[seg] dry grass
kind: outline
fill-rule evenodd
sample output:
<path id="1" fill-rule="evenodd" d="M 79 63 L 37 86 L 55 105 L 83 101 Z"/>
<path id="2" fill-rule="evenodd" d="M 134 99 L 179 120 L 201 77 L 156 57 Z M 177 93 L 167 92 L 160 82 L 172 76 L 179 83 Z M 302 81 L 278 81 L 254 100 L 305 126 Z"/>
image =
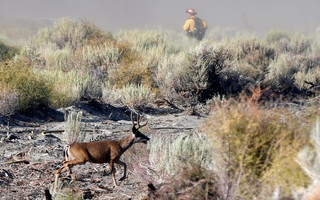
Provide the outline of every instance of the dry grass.
<path id="1" fill-rule="evenodd" d="M 151 93 L 151 88 L 143 85 L 138 85 L 130 84 L 118 89 L 116 88 L 111 88 L 110 85 L 106 85 L 104 89 L 103 90 L 103 96 L 102 98 L 105 103 L 108 103 L 117 102 L 127 106 L 131 108 L 146 107 L 149 103 L 153 102 L 155 95 Z"/>
<path id="2" fill-rule="evenodd" d="M 82 112 L 77 112 L 71 111 L 67 116 L 66 126 L 65 131 L 67 135 L 67 140 L 69 145 L 70 145 L 76 142 L 83 142 L 86 136 L 84 131 L 83 130 L 83 126 L 81 121 L 82 119 Z"/>
<path id="3" fill-rule="evenodd" d="M 297 161 L 312 181 L 310 185 L 308 187 L 304 195 L 308 199 L 312 200 L 316 200 L 319 196 L 319 189 L 320 177 L 319 173 L 320 167 L 320 121 L 319 117 L 314 124 L 311 131 L 310 136 L 311 143 L 312 144 L 308 145 L 299 152 Z"/>
<path id="4" fill-rule="evenodd" d="M 9 117 L 15 113 L 19 108 L 19 94 L 15 89 L 7 88 L 1 88 L 0 91 L 0 115 L 6 116 Z"/>
<path id="5" fill-rule="evenodd" d="M 211 140 L 213 151 L 213 170 L 216 177 L 217 185 L 219 194 L 225 199 L 230 199 L 242 198 L 246 199 L 259 198 L 265 198 L 271 195 L 276 186 L 280 186 L 284 195 L 290 195 L 292 188 L 298 187 L 308 183 L 308 179 L 295 161 L 295 156 L 297 152 L 303 145 L 307 143 L 302 123 L 283 110 L 265 109 L 258 104 L 259 94 L 259 90 L 253 90 L 254 94 L 252 98 L 244 99 L 239 102 L 228 101 L 228 103 L 217 105 L 214 107 L 210 117 L 204 125 L 204 131 Z"/>

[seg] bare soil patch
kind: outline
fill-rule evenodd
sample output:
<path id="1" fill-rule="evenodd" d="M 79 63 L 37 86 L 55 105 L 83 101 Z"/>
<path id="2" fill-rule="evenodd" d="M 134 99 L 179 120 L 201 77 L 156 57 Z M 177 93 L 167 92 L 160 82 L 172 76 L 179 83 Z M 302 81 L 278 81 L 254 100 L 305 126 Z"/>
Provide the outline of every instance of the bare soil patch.
<path id="1" fill-rule="evenodd" d="M 45 188 L 52 189 L 55 174 L 55 170 L 59 168 L 63 159 L 63 148 L 66 144 L 66 134 L 57 132 L 42 134 L 43 131 L 54 130 L 63 130 L 65 127 L 64 115 L 69 112 L 74 110 L 83 112 L 83 122 L 85 125 L 85 129 L 93 131 L 87 133 L 85 141 L 92 141 L 106 139 L 116 140 L 123 137 L 127 134 L 131 127 L 130 112 L 127 108 L 101 104 L 95 101 L 77 103 L 73 106 L 67 108 L 55 110 L 50 109 L 36 112 L 28 116 L 24 115 L 18 115 L 11 119 L 10 125 L 10 129 L 7 128 L 5 118 L 0 118 L 0 185 L 1 199 L 45 199 Z M 127 179 L 121 182 L 120 187 L 114 189 L 108 164 L 87 164 L 73 167 L 77 181 L 70 184 L 70 178 L 67 174 L 63 174 L 61 178 L 61 187 L 70 192 L 81 193 L 85 199 L 143 199 L 148 193 L 148 185 L 151 180 L 143 180 L 135 168 L 139 165 L 128 163 L 128 170 Z M 183 112 L 170 108 L 162 108 L 158 109 L 147 109 L 142 112 L 144 118 L 148 120 L 148 126 L 142 131 L 152 139 L 152 134 L 172 134 L 189 133 L 193 131 L 205 117 L 198 115 L 191 115 L 187 112 Z M 130 157 L 134 155 L 135 151 L 130 149 L 121 157 L 126 161 L 133 161 Z M 136 155 L 135 160 L 148 160 L 148 151 L 146 150 L 144 155 Z M 118 167 L 116 177 L 119 179 L 122 175 L 123 171 Z M 136 148 L 148 148 L 143 144 L 136 144 Z"/>

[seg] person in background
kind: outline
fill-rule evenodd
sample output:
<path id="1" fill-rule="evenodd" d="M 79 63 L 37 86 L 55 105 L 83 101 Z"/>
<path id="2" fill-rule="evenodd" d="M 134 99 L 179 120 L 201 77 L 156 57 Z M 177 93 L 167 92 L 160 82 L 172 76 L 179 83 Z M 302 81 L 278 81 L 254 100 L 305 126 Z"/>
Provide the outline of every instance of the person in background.
<path id="1" fill-rule="evenodd" d="M 194 9 L 190 8 L 191 9 L 187 9 L 186 12 L 188 16 L 188 18 L 185 23 L 183 27 L 183 30 L 187 32 L 186 33 L 187 37 L 191 38 L 195 38 L 199 41 L 201 41 L 203 38 L 207 29 L 207 23 L 203 20 L 196 16 L 197 13 L 196 12 Z"/>

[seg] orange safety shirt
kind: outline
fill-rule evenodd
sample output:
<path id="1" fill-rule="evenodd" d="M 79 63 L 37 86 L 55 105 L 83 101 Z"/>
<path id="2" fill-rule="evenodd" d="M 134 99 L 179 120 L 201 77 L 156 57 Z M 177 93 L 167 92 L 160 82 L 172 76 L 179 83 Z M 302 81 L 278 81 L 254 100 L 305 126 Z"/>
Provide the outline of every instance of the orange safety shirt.
<path id="1" fill-rule="evenodd" d="M 193 32 L 195 27 L 195 23 L 194 18 L 197 16 L 193 16 L 189 17 L 189 19 L 187 19 L 183 27 L 183 30 L 189 32 Z M 204 29 L 208 28 L 207 27 L 207 25 L 205 21 L 203 19 L 202 21 Z"/>

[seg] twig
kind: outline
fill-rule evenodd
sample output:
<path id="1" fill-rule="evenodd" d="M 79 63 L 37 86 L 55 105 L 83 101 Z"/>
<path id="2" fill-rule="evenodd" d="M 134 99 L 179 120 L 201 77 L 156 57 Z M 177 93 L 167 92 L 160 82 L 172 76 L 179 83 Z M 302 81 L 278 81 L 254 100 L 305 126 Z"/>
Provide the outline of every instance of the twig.
<path id="1" fill-rule="evenodd" d="M 62 130 L 52 130 L 42 131 L 41 134 L 44 135 L 48 134 L 49 133 L 62 133 L 66 131 L 64 130 L 60 129 Z M 105 129 L 86 129 L 81 131 L 86 132 L 96 132 L 101 131 L 99 132 L 106 131 L 106 129 Z M 122 131 L 113 131 L 110 133 L 115 133 L 120 132 Z"/>
<path id="2" fill-rule="evenodd" d="M 23 160 L 16 160 L 3 163 L 1 163 L 1 165 L 8 164 L 21 163 L 29 164 L 30 163 L 29 160 L 25 159 L 21 159 Z"/>
<path id="3" fill-rule="evenodd" d="M 0 164 L 9 164 L 18 163 L 22 163 L 29 164 L 30 162 L 29 160 L 25 158 L 23 159 L 19 159 L 16 157 L 24 155 L 26 153 L 22 152 L 18 152 L 20 153 L 16 153 L 12 158 L 13 160 L 8 162 L 2 163 Z"/>
<path id="4" fill-rule="evenodd" d="M 122 192 L 121 194 L 129 198 L 130 199 L 133 197 Z"/>
<path id="5" fill-rule="evenodd" d="M 195 128 L 187 127 L 151 127 L 151 129 L 182 129 L 191 130 Z"/>
<path id="6" fill-rule="evenodd" d="M 194 185 L 192 186 L 191 186 L 183 190 L 178 192 L 178 194 L 184 194 L 196 187 L 198 185 L 209 181 L 206 179 L 202 179 L 204 180 L 201 180 L 196 183 L 191 183 Z"/>
<path id="7" fill-rule="evenodd" d="M 170 106 L 175 109 L 179 110 L 183 110 L 181 109 L 172 103 L 168 100 L 164 98 L 164 102 L 165 100 L 169 105 Z"/>
<path id="8" fill-rule="evenodd" d="M 64 130 L 49 130 L 45 131 L 42 131 L 41 134 L 44 135 L 48 133 L 62 133 L 66 131 Z M 88 132 L 93 132 L 97 131 L 93 129 L 89 129 L 87 130 L 83 130 L 81 131 Z"/>

